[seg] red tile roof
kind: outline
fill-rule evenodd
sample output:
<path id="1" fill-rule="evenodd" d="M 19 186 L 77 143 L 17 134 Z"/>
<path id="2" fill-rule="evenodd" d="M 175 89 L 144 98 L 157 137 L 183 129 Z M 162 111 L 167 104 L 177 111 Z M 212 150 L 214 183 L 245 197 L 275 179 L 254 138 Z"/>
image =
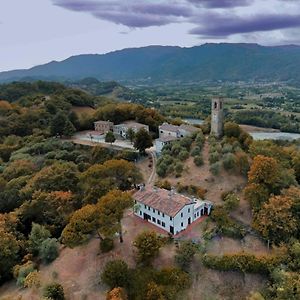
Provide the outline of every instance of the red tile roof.
<path id="1" fill-rule="evenodd" d="M 156 188 L 154 189 L 150 187 L 147 187 L 142 190 L 137 191 L 134 195 L 134 199 L 139 202 L 150 207 L 155 209 L 169 216 L 174 217 L 185 205 L 192 204 L 193 200 L 189 198 L 171 191 Z"/>

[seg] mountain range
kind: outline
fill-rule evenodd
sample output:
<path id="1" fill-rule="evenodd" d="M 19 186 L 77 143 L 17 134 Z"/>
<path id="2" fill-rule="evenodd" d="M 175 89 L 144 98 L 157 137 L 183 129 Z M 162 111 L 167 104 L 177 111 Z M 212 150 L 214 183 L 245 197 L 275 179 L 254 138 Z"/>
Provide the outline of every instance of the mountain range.
<path id="1" fill-rule="evenodd" d="M 155 83 L 160 82 L 184 82 L 225 81 L 293 81 L 300 82 L 300 46 L 291 45 L 281 46 L 263 46 L 256 44 L 241 44 L 222 43 L 218 44 L 206 44 L 189 48 L 183 48 L 174 46 L 151 46 L 139 48 L 131 48 L 103 54 L 89 54 L 74 56 L 59 62 L 55 61 L 29 69 L 0 72 L 0 81 L 5 82 L 25 80 L 54 80 L 58 81 L 77 80 L 87 77 L 93 77 L 103 81 L 113 80 L 120 81 L 130 81 Z"/>

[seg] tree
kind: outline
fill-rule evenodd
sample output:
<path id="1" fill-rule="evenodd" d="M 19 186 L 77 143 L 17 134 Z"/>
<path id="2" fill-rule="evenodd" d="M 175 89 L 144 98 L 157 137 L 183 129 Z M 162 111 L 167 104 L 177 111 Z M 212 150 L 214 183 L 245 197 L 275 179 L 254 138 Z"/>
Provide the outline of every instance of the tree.
<path id="1" fill-rule="evenodd" d="M 295 175 L 298 182 L 299 184 L 300 182 L 300 151 L 299 151 L 295 153 L 293 153 L 292 164 L 293 164 L 293 168 L 295 171 Z"/>
<path id="2" fill-rule="evenodd" d="M 79 180 L 78 176 L 79 174 L 77 167 L 74 163 L 66 162 L 56 162 L 50 166 L 46 166 L 33 176 L 29 181 L 23 191 L 26 193 L 32 193 L 36 190 L 49 191 L 76 191 Z"/>
<path id="3" fill-rule="evenodd" d="M 129 207 L 133 206 L 133 200 L 130 193 L 117 190 L 113 190 L 106 195 L 101 198 L 98 203 L 99 215 L 100 213 L 99 220 L 99 225 L 101 233 L 106 233 L 105 236 L 112 237 L 117 231 L 119 234 L 120 242 L 123 242 L 123 238 L 121 221 L 123 217 L 124 210 Z"/>
<path id="4" fill-rule="evenodd" d="M 239 125 L 233 122 L 226 122 L 224 126 L 224 132 L 225 136 L 230 137 L 232 137 L 239 138 L 239 137 L 241 133 L 241 129 Z"/>
<path id="5" fill-rule="evenodd" d="M 196 246 L 190 241 L 185 241 L 181 243 L 179 247 L 176 251 L 175 260 L 176 263 L 182 270 L 187 271 L 189 270 L 191 263 L 196 252 Z"/>
<path id="6" fill-rule="evenodd" d="M 146 296 L 146 300 L 164 300 L 166 299 L 163 294 L 163 289 L 160 285 L 159 287 L 155 282 L 149 282 L 147 286 Z"/>
<path id="7" fill-rule="evenodd" d="M 128 299 L 125 291 L 123 288 L 118 287 L 111 290 L 111 291 L 107 293 L 107 295 L 106 300 L 126 300 Z"/>
<path id="8" fill-rule="evenodd" d="M 135 141 L 134 142 L 134 146 L 141 154 L 145 155 L 145 150 L 153 145 L 152 138 L 148 131 L 146 129 L 142 128 L 136 133 Z"/>
<path id="9" fill-rule="evenodd" d="M 70 217 L 74 210 L 74 195 L 70 192 L 57 191 L 53 192 L 46 192 L 38 191 L 33 194 L 31 201 L 27 201 L 19 208 L 18 212 L 21 220 L 24 225 L 29 224 L 32 222 L 36 222 L 42 225 L 47 225 L 53 235 L 57 237 L 60 236 L 61 232 L 68 222 Z"/>
<path id="10" fill-rule="evenodd" d="M 143 264 L 146 265 L 150 265 L 154 258 L 158 257 L 160 247 L 162 246 L 162 242 L 155 232 L 147 231 L 145 231 L 138 235 L 135 239 L 133 244 L 135 248 L 136 246 L 137 252 L 137 258 L 138 262 Z"/>
<path id="11" fill-rule="evenodd" d="M 43 295 L 46 299 L 57 300 L 64 300 L 65 298 L 63 286 L 57 283 L 53 283 L 48 285 L 44 288 L 44 291 Z"/>
<path id="12" fill-rule="evenodd" d="M 277 161 L 273 158 L 260 155 L 259 155 L 254 158 L 254 159 L 249 172 L 248 175 L 249 183 L 263 184 L 272 190 L 278 181 L 279 179 L 279 166 Z"/>
<path id="13" fill-rule="evenodd" d="M 51 235 L 50 231 L 45 228 L 44 226 L 34 223 L 32 223 L 32 227 L 31 231 L 29 235 L 29 240 L 30 248 L 32 252 L 34 255 L 38 255 L 41 244 L 46 240 L 51 237 Z"/>
<path id="14" fill-rule="evenodd" d="M 21 243 L 17 240 L 15 235 L 10 232 L 8 232 L 3 228 L 0 227 L 0 282 L 2 282 L 6 279 L 10 278 L 13 266 L 15 266 L 17 263 L 19 259 L 19 253 L 21 249 L 20 244 Z"/>
<path id="15" fill-rule="evenodd" d="M 253 224 L 253 227 L 260 232 L 265 239 L 273 241 L 276 244 L 289 239 L 296 233 L 297 229 L 297 223 L 293 215 L 291 210 L 293 203 L 289 197 L 280 195 L 282 196 L 275 196 L 271 197 L 269 201 L 262 206 L 262 208 L 255 216 Z"/>
<path id="16" fill-rule="evenodd" d="M 70 221 L 64 229 L 61 236 L 63 243 L 71 248 L 81 244 L 85 243 L 89 238 L 99 227 L 99 211 L 96 205 L 87 205 L 74 212 L 70 220 Z"/>
<path id="17" fill-rule="evenodd" d="M 75 128 L 63 111 L 59 111 L 53 118 L 50 125 L 50 131 L 52 135 L 64 135 L 69 136 L 73 134 L 76 130 Z"/>
<path id="18" fill-rule="evenodd" d="M 114 159 L 105 162 L 104 164 L 96 164 L 90 167 L 89 169 L 82 173 L 81 177 L 82 189 L 85 195 L 85 202 L 91 203 L 96 203 L 100 197 L 106 194 L 109 190 L 116 189 L 126 190 L 132 187 L 132 185 L 141 182 L 142 176 L 136 166 L 132 163 L 122 159 L 118 160 Z"/>
<path id="19" fill-rule="evenodd" d="M 249 202 L 252 208 L 255 212 L 259 211 L 262 205 L 269 199 L 270 193 L 267 188 L 263 185 L 253 183 L 249 184 L 248 184 L 244 190 L 245 199 Z"/>
<path id="20" fill-rule="evenodd" d="M 109 261 L 105 266 L 102 274 L 101 275 L 101 280 L 111 288 L 121 287 L 125 287 L 128 286 L 130 273 L 127 264 L 122 260 L 112 260 L 114 261 Z"/>
<path id="21" fill-rule="evenodd" d="M 49 238 L 45 240 L 44 240 L 40 246 L 39 249 L 39 256 L 42 260 L 45 263 L 49 263 L 53 261 L 57 258 L 59 254 L 58 247 L 58 243 L 56 239 L 54 238 Z"/>
<path id="22" fill-rule="evenodd" d="M 126 135 L 127 139 L 129 139 L 132 144 L 134 140 L 135 139 L 135 135 L 136 135 L 134 130 L 131 128 L 129 128 Z"/>
<path id="23" fill-rule="evenodd" d="M 110 143 L 110 144 L 114 143 L 116 139 L 113 133 L 114 132 L 108 131 L 105 136 L 105 141 L 106 143 Z"/>

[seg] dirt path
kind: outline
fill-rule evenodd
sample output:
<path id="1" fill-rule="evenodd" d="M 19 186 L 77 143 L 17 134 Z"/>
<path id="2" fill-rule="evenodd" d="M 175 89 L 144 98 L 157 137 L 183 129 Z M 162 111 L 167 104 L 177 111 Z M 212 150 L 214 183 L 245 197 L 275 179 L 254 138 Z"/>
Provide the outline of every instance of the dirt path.
<path id="1" fill-rule="evenodd" d="M 149 154 L 152 158 L 152 171 L 150 176 L 147 182 L 147 185 L 153 186 L 155 184 L 156 176 L 156 167 L 157 159 L 155 151 L 149 150 Z"/>

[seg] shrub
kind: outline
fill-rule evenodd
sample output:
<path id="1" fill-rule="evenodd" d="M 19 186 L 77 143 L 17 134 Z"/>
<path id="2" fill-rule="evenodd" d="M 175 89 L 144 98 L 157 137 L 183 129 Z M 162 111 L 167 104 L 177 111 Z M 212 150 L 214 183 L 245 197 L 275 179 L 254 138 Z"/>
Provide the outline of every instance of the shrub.
<path id="1" fill-rule="evenodd" d="M 156 184 L 157 187 L 169 190 L 171 190 L 172 186 L 171 188 L 171 183 L 167 180 L 163 180 L 165 181 L 158 181 Z"/>
<path id="2" fill-rule="evenodd" d="M 235 157 L 232 153 L 228 153 L 224 155 L 223 164 L 223 165 L 226 170 L 230 170 L 234 169 L 236 165 L 236 161 Z"/>
<path id="3" fill-rule="evenodd" d="M 154 232 L 150 231 L 147 231 L 140 233 L 135 239 L 133 244 L 135 248 L 136 246 L 137 252 L 137 261 L 145 265 L 150 265 L 154 258 L 158 257 L 160 247 L 162 246 L 162 241 L 160 237 Z"/>
<path id="4" fill-rule="evenodd" d="M 228 211 L 235 210 L 239 205 L 240 200 L 238 196 L 236 194 L 232 193 L 231 193 L 227 195 L 224 200 L 225 201 L 225 205 L 224 205 L 226 210 Z"/>
<path id="5" fill-rule="evenodd" d="M 214 152 L 210 154 L 209 159 L 210 164 L 213 164 L 219 161 L 219 154 L 218 152 Z"/>
<path id="6" fill-rule="evenodd" d="M 185 271 L 188 271 L 190 267 L 191 263 L 196 252 L 196 246 L 190 241 L 186 241 L 181 243 L 179 248 L 176 250 L 175 261 L 179 268 Z"/>
<path id="7" fill-rule="evenodd" d="M 200 156 L 195 156 L 194 159 L 194 164 L 199 167 L 203 165 L 204 164 L 203 157 L 199 155 Z"/>
<path id="8" fill-rule="evenodd" d="M 25 283 L 26 277 L 32 272 L 36 270 L 36 266 L 35 265 L 32 261 L 29 261 L 23 265 L 19 266 L 15 266 L 14 270 L 14 274 L 17 280 L 17 285 L 23 287 Z"/>
<path id="9" fill-rule="evenodd" d="M 184 161 L 185 160 L 189 157 L 189 152 L 185 150 L 182 150 L 179 154 L 178 156 L 180 160 Z"/>
<path id="10" fill-rule="evenodd" d="M 106 253 L 110 251 L 114 248 L 114 243 L 113 239 L 107 238 L 106 238 L 100 241 L 100 249 L 102 253 Z"/>
<path id="11" fill-rule="evenodd" d="M 32 288 L 34 287 L 39 288 L 41 283 L 40 279 L 40 275 L 38 271 L 36 270 L 34 271 L 29 273 L 26 277 L 24 283 L 24 287 L 28 288 Z"/>
<path id="12" fill-rule="evenodd" d="M 282 258 L 274 256 L 255 256 L 251 254 L 243 253 L 237 254 L 227 254 L 223 256 L 205 255 L 203 258 L 203 264 L 207 267 L 223 271 L 229 271 L 233 270 L 245 272 L 264 274 L 268 274 L 282 260 Z"/>
<path id="13" fill-rule="evenodd" d="M 200 155 L 201 155 L 201 150 L 199 146 L 197 146 L 191 151 L 191 155 L 194 157 Z"/>
<path id="14" fill-rule="evenodd" d="M 225 144 L 222 149 L 222 153 L 224 154 L 233 152 L 233 148 L 232 145 L 228 144 Z"/>
<path id="15" fill-rule="evenodd" d="M 221 163 L 219 162 L 215 162 L 217 163 L 212 164 L 210 168 L 210 172 L 215 176 L 219 175 L 221 168 Z"/>
<path id="16" fill-rule="evenodd" d="M 175 170 L 176 174 L 178 174 L 182 173 L 183 169 L 183 164 L 179 162 L 177 162 L 175 166 Z"/>
<path id="17" fill-rule="evenodd" d="M 129 275 L 129 270 L 127 264 L 122 260 L 112 260 L 114 261 L 110 261 L 105 265 L 103 273 L 101 275 L 101 280 L 111 288 L 111 289 L 117 287 L 125 287 L 128 285 Z"/>
<path id="18" fill-rule="evenodd" d="M 45 263 L 49 263 L 55 260 L 58 256 L 59 255 L 58 244 L 57 240 L 54 238 L 49 238 L 45 240 L 44 240 L 40 246 L 39 249 L 39 255 L 43 262 Z"/>
<path id="19" fill-rule="evenodd" d="M 44 289 L 44 291 L 43 295 L 46 299 L 57 300 L 64 300 L 65 298 L 63 286 L 58 283 L 54 283 L 47 285 Z"/>

